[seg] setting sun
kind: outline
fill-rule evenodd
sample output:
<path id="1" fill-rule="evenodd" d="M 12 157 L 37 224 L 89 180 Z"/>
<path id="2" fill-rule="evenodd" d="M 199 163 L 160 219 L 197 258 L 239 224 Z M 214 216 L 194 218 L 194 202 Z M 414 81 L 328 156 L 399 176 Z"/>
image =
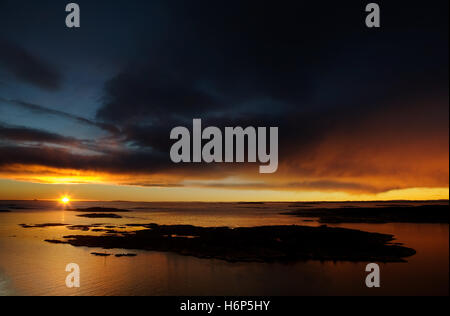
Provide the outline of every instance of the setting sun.
<path id="1" fill-rule="evenodd" d="M 61 198 L 60 201 L 61 203 L 65 205 L 69 203 L 70 202 L 70 198 L 67 196 L 65 196 Z"/>

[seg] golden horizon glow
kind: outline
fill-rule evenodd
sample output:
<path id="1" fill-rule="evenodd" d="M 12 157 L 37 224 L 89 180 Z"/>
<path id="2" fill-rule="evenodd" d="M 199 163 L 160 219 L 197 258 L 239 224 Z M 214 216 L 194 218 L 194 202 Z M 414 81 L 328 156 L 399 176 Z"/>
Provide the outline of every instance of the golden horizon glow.
<path id="1" fill-rule="evenodd" d="M 244 202 L 284 202 L 303 201 L 307 202 L 314 201 L 367 201 L 418 200 L 449 200 L 449 187 L 435 188 L 409 188 L 377 193 L 357 193 L 321 191 L 254 189 L 213 188 L 197 187 L 147 187 L 116 185 L 94 184 L 74 184 L 66 185 L 44 184 L 17 181 L 13 180 L 0 179 L 0 200 L 55 200 L 56 195 L 60 197 L 56 200 L 63 204 L 61 199 L 65 197 L 69 198 L 69 203 L 75 201 L 118 201 L 116 200 L 135 202 Z M 61 192 L 70 192 L 70 196 L 68 193 L 61 196 Z"/>

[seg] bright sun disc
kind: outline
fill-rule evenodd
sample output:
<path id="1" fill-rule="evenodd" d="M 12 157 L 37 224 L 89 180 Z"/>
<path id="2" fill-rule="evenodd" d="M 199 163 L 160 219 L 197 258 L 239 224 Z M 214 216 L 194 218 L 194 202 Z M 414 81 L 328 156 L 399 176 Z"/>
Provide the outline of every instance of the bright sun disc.
<path id="1" fill-rule="evenodd" d="M 70 198 L 66 196 L 65 196 L 61 198 L 61 203 L 66 204 L 68 204 L 70 202 Z"/>

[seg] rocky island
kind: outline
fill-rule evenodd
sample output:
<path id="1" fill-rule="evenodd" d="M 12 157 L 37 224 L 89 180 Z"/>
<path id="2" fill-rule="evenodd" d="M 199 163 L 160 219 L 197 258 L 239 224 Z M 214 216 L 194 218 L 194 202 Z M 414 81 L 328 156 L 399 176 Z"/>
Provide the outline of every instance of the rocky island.
<path id="1" fill-rule="evenodd" d="M 394 239 L 392 235 L 365 232 L 356 230 L 323 226 L 319 227 L 293 226 L 272 226 L 241 228 L 215 227 L 200 227 L 185 225 L 129 224 L 128 227 L 140 227 L 141 230 L 99 236 L 75 235 L 66 236 L 60 241 L 47 241 L 54 243 L 63 243 L 78 247 L 87 247 L 109 249 L 127 249 L 161 251 L 166 251 L 201 258 L 213 258 L 233 262 L 286 262 L 312 260 L 322 260 L 364 262 L 405 262 L 405 258 L 415 255 L 415 250 L 393 243 Z"/>
<path id="2" fill-rule="evenodd" d="M 89 207 L 91 208 L 77 209 L 72 209 L 68 211 L 72 211 L 79 212 L 94 213 L 121 213 L 130 212 L 129 210 L 113 208 L 95 207 Z"/>
<path id="3" fill-rule="evenodd" d="M 88 213 L 90 214 L 85 214 L 77 215 L 77 217 L 92 218 L 108 218 L 119 219 L 123 217 L 121 216 L 116 214 L 108 213 Z"/>

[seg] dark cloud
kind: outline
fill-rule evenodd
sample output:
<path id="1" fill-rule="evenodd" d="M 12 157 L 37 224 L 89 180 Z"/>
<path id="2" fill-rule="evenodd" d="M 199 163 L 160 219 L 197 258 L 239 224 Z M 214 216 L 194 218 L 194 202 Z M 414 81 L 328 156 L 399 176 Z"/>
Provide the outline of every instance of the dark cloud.
<path id="1" fill-rule="evenodd" d="M 0 102 L 6 103 L 15 106 L 20 107 L 33 112 L 33 113 L 43 115 L 50 115 L 57 116 L 61 118 L 72 120 L 85 125 L 92 126 L 99 128 L 112 133 L 116 135 L 119 131 L 113 124 L 109 124 L 95 121 L 91 120 L 59 110 L 50 109 L 45 107 L 41 105 L 30 103 L 18 100 L 11 100 L 5 99 L 0 96 Z"/>
<path id="2" fill-rule="evenodd" d="M 162 17 L 150 35 L 145 28 L 128 63 L 112 78 L 105 83 L 100 107 L 92 120 L 21 101 L 0 99 L 38 114 L 53 115 L 110 131 L 109 140 L 118 147 L 111 151 L 98 141 L 91 145 L 96 155 L 73 154 L 69 150 L 52 148 L 0 147 L 0 167 L 15 163 L 125 174 L 177 174 L 182 177 L 219 179 L 232 176 L 249 177 L 247 184 L 224 184 L 219 181 L 207 184 L 218 187 L 278 188 L 364 192 L 375 192 L 411 185 L 448 185 L 448 158 L 448 2 L 444 1 L 425 7 L 417 1 L 381 1 L 383 27 L 378 30 L 368 30 L 364 25 L 364 4 L 360 1 L 339 1 L 313 4 L 302 1 L 168 1 L 161 5 Z M 175 165 L 169 160 L 170 130 L 179 125 L 191 127 L 193 118 L 202 118 L 204 126 L 278 126 L 280 131 L 280 166 L 277 179 L 268 178 L 264 183 L 250 181 L 259 174 L 247 164 L 233 165 Z M 7 69 L 23 79 L 43 87 L 58 88 L 61 79 L 39 63 L 37 59 L 8 42 L 5 52 L 0 52 L 0 61 L 11 60 Z M 70 141 L 61 136 L 0 128 L 5 137 L 54 143 Z M 133 184 L 154 186 L 161 182 L 137 180 Z M 378 177 L 393 177 L 387 186 Z M 42 76 L 34 77 L 36 68 Z M 35 70 L 24 73 L 23 68 Z"/>
<path id="3" fill-rule="evenodd" d="M 47 62 L 40 58 L 35 56 L 31 53 L 17 44 L 5 38 L 0 37 L 0 66 L 13 74 L 20 80 L 31 84 L 43 89 L 52 91 L 60 89 L 62 84 L 62 74 Z"/>
<path id="4" fill-rule="evenodd" d="M 373 186 L 368 184 L 354 182 L 332 181 L 311 181 L 295 182 L 279 183 L 247 182 L 234 183 L 218 182 L 209 182 L 193 181 L 186 184 L 202 187 L 227 188 L 232 189 L 283 189 L 329 191 L 340 191 L 365 193 L 369 192 L 374 193 L 384 192 L 395 188 L 387 186 L 382 188 Z M 140 184 L 144 186 L 146 184 Z"/>
<path id="5" fill-rule="evenodd" d="M 385 152 L 394 152 L 414 135 L 418 143 L 425 145 L 431 129 L 435 130 L 434 136 L 442 139 L 448 127 L 448 32 L 438 7 L 424 9 L 428 15 L 423 12 L 423 6 L 410 6 L 403 12 L 401 4 L 383 4 L 383 27 L 381 31 L 369 32 L 363 25 L 361 4 L 331 4 L 324 9 L 319 5 L 292 4 L 276 6 L 267 1 L 253 7 L 247 2 L 234 2 L 221 5 L 201 2 L 182 5 L 171 11 L 171 22 L 164 31 L 168 39 L 143 51 L 140 59 L 129 66 L 106 84 L 103 105 L 96 115 L 99 120 L 118 123 L 128 142 L 141 149 L 150 148 L 167 156 L 171 145 L 168 136 L 171 128 L 180 125 L 190 127 L 194 118 L 202 118 L 204 126 L 278 126 L 280 130 L 280 169 L 299 177 L 317 177 L 364 176 L 399 172 L 401 160 L 393 158 L 396 169 L 392 166 L 384 170 L 370 159 L 382 155 L 374 146 L 385 140 Z M 321 180 L 296 186 L 323 189 L 334 187 L 338 189 L 376 191 L 370 184 Z M 340 141 L 343 153 L 336 151 L 330 141 L 334 135 L 345 135 Z M 319 155 L 332 155 L 334 161 L 324 161 Z M 417 100 L 433 100 L 431 105 Z M 372 116 L 378 118 L 377 126 L 371 120 Z M 242 174 L 242 168 L 236 168 L 235 174 Z M 171 162 L 167 160 L 167 168 L 171 169 Z M 325 143 L 330 151 L 322 149 Z"/>
<path id="6" fill-rule="evenodd" d="M 187 3 L 168 4 L 168 20 L 161 30 L 165 37 L 145 49 L 147 43 L 142 43 L 140 56 L 105 85 L 103 104 L 97 113 L 98 120 L 120 124 L 130 140 L 142 145 L 160 147 L 159 132 L 181 124 L 188 124 L 194 118 L 208 119 L 220 126 L 246 122 L 252 125 L 273 122 L 282 127 L 295 137 L 306 133 L 312 135 L 321 134 L 324 125 L 336 122 L 343 125 L 354 119 L 383 111 L 388 100 L 410 94 L 427 95 L 431 93 L 446 94 L 448 79 L 448 57 L 447 29 L 437 17 L 442 15 L 439 8 L 426 9 L 409 5 L 405 13 L 401 4 L 383 4 L 384 27 L 382 31 L 368 32 L 361 17 L 364 7 L 360 2 L 351 4 L 333 3 L 326 6 L 284 1 L 282 6 L 269 1 L 258 2 L 246 1 L 216 2 L 196 1 Z M 419 14 L 424 16 L 415 20 Z"/>
<path id="7" fill-rule="evenodd" d="M 76 145 L 81 143 L 80 141 L 74 138 L 60 135 L 40 130 L 23 127 L 7 126 L 2 126 L 0 123 L 0 139 L 12 141 L 17 142 L 32 142 L 41 144 L 42 143 L 47 143 L 67 145 Z"/>
<path id="8" fill-rule="evenodd" d="M 13 126 L 0 123 L 0 141 L 3 145 L 10 146 L 16 146 L 22 148 L 29 148 L 39 152 L 42 147 L 47 147 L 56 145 L 70 153 L 77 150 L 92 155 L 114 155 L 121 151 L 113 148 L 104 143 L 106 139 L 91 140 L 69 137 L 39 129 L 30 128 L 21 126 Z M 47 167 L 53 167 L 50 163 Z"/>
<path id="9" fill-rule="evenodd" d="M 122 73 L 112 80 L 108 82 L 105 89 L 107 95 L 104 108 L 100 109 L 97 116 L 102 119 L 115 122 L 119 121 L 124 122 L 141 120 L 143 117 L 148 118 L 154 116 L 162 119 L 168 116 L 194 111 L 198 113 L 202 113 L 206 110 L 219 105 L 215 103 L 214 99 L 207 94 L 192 86 L 183 78 L 179 79 L 176 75 L 172 76 L 169 72 L 165 73 L 158 69 L 151 67 L 144 67 L 143 69 Z M 124 104 L 128 105 L 124 108 Z"/>
<path id="10" fill-rule="evenodd" d="M 138 154 L 131 152 L 113 155 L 101 155 L 103 154 L 92 155 L 73 154 L 71 150 L 46 146 L 43 145 L 38 148 L 13 146 L 4 146 L 0 147 L 0 166 L 5 167 L 12 164 L 27 165 L 37 165 L 56 168 L 67 169 L 76 169 L 82 171 L 92 171 L 118 173 L 136 172 L 138 170 L 142 172 L 153 172 L 158 170 L 161 166 L 155 156 L 151 155 L 146 155 L 142 153 Z"/>

